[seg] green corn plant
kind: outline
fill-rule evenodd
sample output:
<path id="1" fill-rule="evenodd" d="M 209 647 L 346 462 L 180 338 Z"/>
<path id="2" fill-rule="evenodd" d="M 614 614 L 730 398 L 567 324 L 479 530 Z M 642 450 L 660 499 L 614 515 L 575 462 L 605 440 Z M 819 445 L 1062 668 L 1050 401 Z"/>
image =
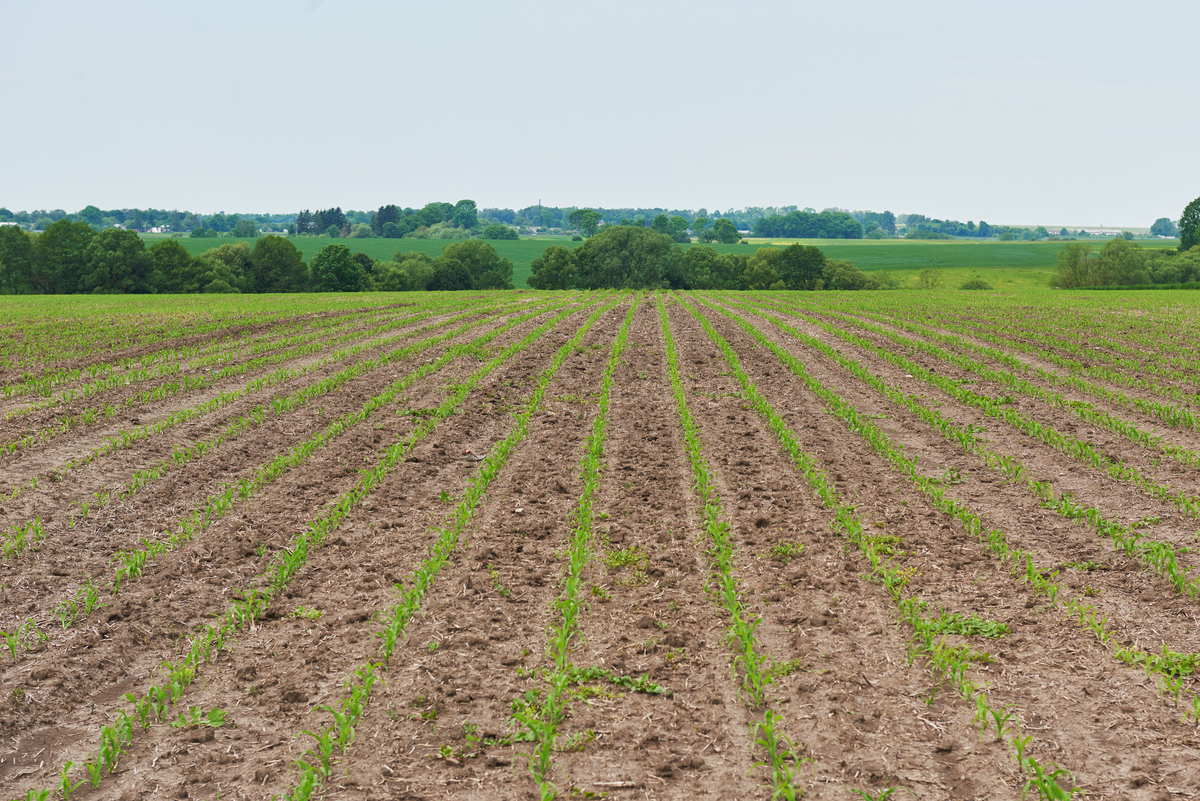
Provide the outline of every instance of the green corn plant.
<path id="1" fill-rule="evenodd" d="M 206 628 L 204 635 L 193 641 L 190 653 L 181 664 L 163 663 L 163 668 L 167 670 L 167 685 L 151 689 L 151 694 L 155 699 L 157 715 L 161 720 L 165 713 L 162 708 L 167 701 L 177 702 L 193 679 L 199 664 L 203 662 L 203 651 L 213 643 L 220 644 L 236 627 L 225 621 L 219 626 Z M 485 370 L 475 375 L 476 380 L 541 335 L 570 312 L 564 312 L 546 324 L 541 326 L 519 344 L 505 351 L 502 357 L 489 364 Z M 391 451 L 382 468 L 386 469 L 402 460 L 405 449 L 399 446 Z M 374 485 L 368 482 L 346 497 L 353 500 L 360 498 Z M 302 557 L 307 554 L 307 540 L 301 538 L 299 545 L 291 552 Z M 353 505 L 343 501 L 338 507 L 343 517 Z M 457 407 L 457 401 L 444 410 L 444 414 L 451 414 Z M 426 366 L 418 373 L 424 375 L 431 371 Z M 464 387 L 463 393 L 468 392 L 473 381 Z M 408 440 L 406 447 L 412 445 L 413 440 Z M 531 312 L 530 317 L 541 312 Z M 325 530 L 329 531 L 329 526 L 325 524 Z M 132 722 L 128 727 L 132 732 Z"/>
<path id="2" fill-rule="evenodd" d="M 890 787 L 879 791 L 878 793 L 872 793 L 868 791 L 850 787 L 850 791 L 857 794 L 867 801 L 887 801 L 899 787 Z"/>
<path id="3" fill-rule="evenodd" d="M 60 620 L 63 629 L 65 630 L 75 623 L 78 618 L 78 607 L 73 599 L 66 599 L 59 604 L 55 609 L 55 614 Z"/>
<path id="4" fill-rule="evenodd" d="M 312 766 L 320 779 L 325 779 L 332 775 L 331 763 L 333 750 L 338 746 L 333 732 L 327 730 L 319 733 L 304 729 L 301 734 L 310 736 L 316 741 L 314 750 L 306 752 L 314 755 L 319 760 L 319 764 Z"/>
<path id="5" fill-rule="evenodd" d="M 83 779 L 77 782 L 72 782 L 69 775 L 75 763 L 69 760 L 60 771 L 60 780 L 55 791 L 62 795 L 63 801 L 69 801 L 72 793 L 87 780 Z"/>
<path id="6" fill-rule="evenodd" d="M 782 719 L 769 709 L 764 712 L 762 721 L 753 721 L 750 726 L 750 739 L 766 753 L 767 759 L 754 763 L 751 770 L 760 767 L 768 767 L 772 773 L 770 781 L 773 801 L 780 799 L 787 801 L 794 801 L 802 794 L 796 769 L 801 761 L 795 754 L 791 741 L 783 734 L 777 730 L 777 725 Z"/>
<path id="7" fill-rule="evenodd" d="M 450 557 L 460 534 L 471 521 L 476 507 L 492 480 L 505 465 L 514 444 L 527 436 L 530 417 L 540 405 L 551 379 L 573 347 L 611 305 L 596 310 L 571 341 L 561 348 L 549 367 L 544 371 L 510 434 L 493 448 L 491 456 L 474 476 L 465 494 L 450 515 L 454 523 L 441 529 L 426 561 L 407 584 L 411 589 L 403 590 L 400 602 L 393 608 L 388 629 L 398 634 L 384 638 L 386 646 L 394 641 L 417 609 L 426 589 Z M 320 543 L 348 512 L 378 481 L 384 470 L 402 461 L 405 454 L 443 419 L 459 408 L 463 399 L 477 381 L 513 355 L 529 345 L 570 313 L 563 312 L 538 328 L 481 367 L 409 435 L 407 439 L 389 452 L 384 463 L 375 471 L 363 474 L 358 487 L 331 508 L 328 516 L 312 524 L 292 553 L 301 560 L 306 557 L 309 541 Z M 298 559 L 289 557 L 280 563 L 272 580 L 274 587 L 294 574 Z M 306 773 L 301 779 L 315 788 L 324 776 L 309 780 Z M 388 651 L 383 654 L 385 662 L 392 654 Z"/>
<path id="8" fill-rule="evenodd" d="M 969 436 L 971 432 L 964 432 L 943 419 L 936 413 L 921 406 L 914 396 L 904 395 L 885 385 L 856 363 L 833 351 L 829 346 L 807 337 L 774 318 L 766 317 L 769 322 L 822 350 L 856 375 L 895 402 L 900 403 L 932 423 L 948 437 L 953 431 L 968 452 L 976 452 L 983 456 L 990 466 L 996 467 L 1003 461 L 1010 475 L 1022 473 L 1019 463 L 1006 456 L 1002 461 L 999 455 L 983 447 Z M 1102 521 L 1097 510 L 1083 510 L 1069 500 L 1061 503 L 1056 500 L 1048 482 L 1029 481 L 1029 488 L 1051 507 L 1070 519 L 1078 519 L 1083 512 L 1097 528 L 1113 526 L 1109 521 Z M 1169 560 L 1160 561 L 1160 573 L 1168 578 L 1179 592 L 1196 597 L 1200 592 L 1200 582 L 1188 582 L 1173 569 Z M 1180 496 L 1172 496 L 1159 486 L 1143 483 L 1142 488 L 1163 499 L 1174 497 L 1178 505 L 1189 506 L 1190 502 Z M 1127 477 L 1123 468 L 1109 471 L 1117 478 Z M 926 492 L 939 502 L 942 497 L 940 492 Z M 1036 423 L 1030 423 L 1044 433 L 1049 430 Z M 1082 449 L 1081 453 L 1092 453 L 1081 444 L 1076 450 Z M 752 307 L 746 307 L 756 314 L 762 314 Z M 1143 564 L 1152 564 L 1151 559 Z"/>
<path id="9" fill-rule="evenodd" d="M 1003 741 L 1006 729 L 1013 729 L 1017 725 L 1014 723 L 1009 727 L 1009 721 L 1014 720 L 1016 716 L 1014 712 L 1005 708 L 989 708 L 988 711 L 992 719 L 992 723 L 996 730 L 996 736 L 998 741 Z"/>
<path id="10" fill-rule="evenodd" d="M 1186 710 L 1180 722 L 1186 724 L 1189 717 L 1191 717 L 1194 724 L 1200 725 L 1200 695 L 1193 695 L 1192 700 L 1192 707 Z"/>
<path id="11" fill-rule="evenodd" d="M 1051 763 L 1049 767 L 1054 769 L 1044 768 L 1032 757 L 1027 759 L 1028 770 L 1032 774 L 1022 790 L 1022 798 L 1026 797 L 1031 789 L 1036 790 L 1039 799 L 1046 801 L 1068 801 L 1081 791 L 1077 786 L 1069 790 L 1065 789 L 1058 783 L 1061 778 L 1074 785 L 1074 778 L 1070 772 Z"/>
<path id="12" fill-rule="evenodd" d="M 88 779 L 93 789 L 98 788 L 103 776 L 104 764 L 101 760 L 101 758 L 98 754 L 93 760 L 85 763 L 85 766 L 88 772 Z"/>
<path id="13" fill-rule="evenodd" d="M 301 775 L 300 781 L 290 794 L 286 796 L 290 801 L 308 801 L 319 785 L 319 780 L 316 768 L 304 760 L 298 760 L 295 764 Z"/>
<path id="14" fill-rule="evenodd" d="M 16 648 L 20 641 L 20 631 L 18 630 L 11 633 L 2 631 L 0 633 L 4 638 L 5 644 L 8 648 L 14 664 L 18 661 L 17 658 Z"/>

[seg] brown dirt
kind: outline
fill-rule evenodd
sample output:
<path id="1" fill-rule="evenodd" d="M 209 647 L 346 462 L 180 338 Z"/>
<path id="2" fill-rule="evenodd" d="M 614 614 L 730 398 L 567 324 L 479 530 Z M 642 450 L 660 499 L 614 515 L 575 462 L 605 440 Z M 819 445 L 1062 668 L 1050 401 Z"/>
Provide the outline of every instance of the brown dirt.
<path id="1" fill-rule="evenodd" d="M 6 527 L 39 512 L 49 531 L 41 549 L 0 565 L 0 627 L 9 632 L 31 617 L 49 638 L 13 660 L 0 648 L 0 784 L 10 797 L 53 784 L 67 759 L 79 765 L 97 748 L 99 728 L 158 678 L 157 667 L 268 567 L 274 553 L 421 419 L 401 411 L 433 408 L 481 362 L 462 358 L 412 386 L 398 405 L 378 411 L 177 550 L 161 557 L 87 620 L 63 630 L 52 612 L 86 578 L 107 584 L 115 551 L 161 533 L 213 493 L 303 440 L 447 347 L 358 378 L 315 402 L 277 417 L 68 530 L 68 506 L 169 455 L 174 443 L 205 438 L 258 401 L 234 404 L 181 431 L 108 456 L 0 509 Z M 908 656 L 908 636 L 887 591 L 869 579 L 870 565 L 834 531 L 832 520 L 761 419 L 748 407 L 719 350 L 691 315 L 672 300 L 668 312 L 688 396 L 736 543 L 735 569 L 745 607 L 763 617 L 756 633 L 762 651 L 787 670 L 770 691 L 797 751 L 805 796 L 838 800 L 900 784 L 920 799 L 1018 798 L 1024 782 L 1006 745 L 971 723 L 975 709 Z M 748 729 L 756 718 L 731 678 L 726 616 L 708 590 L 711 572 L 666 365 L 666 349 L 653 297 L 643 297 L 614 378 L 604 470 L 594 505 L 600 530 L 584 585 L 589 603 L 573 662 L 651 678 L 668 692 L 649 696 L 607 685 L 573 703 L 561 737 L 579 736 L 581 747 L 555 755 L 557 788 L 618 798 L 771 797 Z M 555 376 L 523 439 L 490 487 L 379 680 L 351 747 L 324 788 L 328 798 L 537 798 L 523 742 L 512 743 L 511 701 L 539 687 L 581 484 L 579 469 L 608 355 L 631 298 L 602 315 Z M 178 710 L 222 708 L 233 723 L 217 730 L 151 725 L 96 791 L 82 785 L 74 798 L 263 798 L 290 791 L 312 739 L 301 732 L 325 725 L 351 671 L 377 658 L 379 615 L 391 606 L 478 469 L 462 452 L 486 453 L 503 437 L 558 348 L 583 324 L 591 308 L 581 308 L 486 378 L 346 519 L 253 628 L 241 631 L 187 692 Z M 739 354 L 743 367 L 874 533 L 895 538 L 897 566 L 913 571 L 907 591 L 937 608 L 1006 623 L 1006 637 L 950 638 L 992 654 L 974 673 L 993 701 L 1016 709 L 1037 758 L 1069 768 L 1091 799 L 1192 797 L 1200 788 L 1197 729 L 1142 671 L 1125 666 L 1062 609 L 1048 605 L 913 488 L 768 352 L 720 314 L 703 313 Z M 760 328 L 882 428 L 931 476 L 958 470 L 964 481 L 947 488 L 1047 566 L 1061 568 L 1060 582 L 1110 617 L 1117 641 L 1191 653 L 1200 650 L 1195 604 L 1081 526 L 1061 518 L 819 353 L 762 323 Z M 955 420 L 988 426 L 989 444 L 1120 518 L 1161 515 L 1153 535 L 1185 546 L 1196 524 L 1160 502 L 1105 478 L 927 387 L 911 388 Z M 1195 470 L 1162 470 L 1132 444 L 1103 438 L 1114 454 L 1185 487 L 1197 486 Z M 808 326 L 807 330 L 892 383 L 906 380 L 887 362 Z M 1023 402 L 1021 408 L 1067 431 L 1075 424 L 1063 411 Z M 550 317 L 545 313 L 496 338 L 493 355 Z M 276 389 L 287 393 L 343 366 Z M 793 559 L 776 554 L 783 545 L 804 546 Z M 212 337 L 245 335 L 234 326 Z M 1088 560 L 1106 569 L 1067 567 Z"/>

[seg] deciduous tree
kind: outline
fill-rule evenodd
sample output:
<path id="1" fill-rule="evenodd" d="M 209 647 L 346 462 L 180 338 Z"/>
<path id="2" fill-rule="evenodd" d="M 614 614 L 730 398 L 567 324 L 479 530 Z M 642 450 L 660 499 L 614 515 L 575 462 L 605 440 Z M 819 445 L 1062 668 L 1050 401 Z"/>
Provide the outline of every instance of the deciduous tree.
<path id="1" fill-rule="evenodd" d="M 570 248 L 560 245 L 551 245 L 545 249 L 541 257 L 535 258 L 531 263 L 531 275 L 526 278 L 527 282 L 532 288 L 542 290 L 565 290 L 573 287 L 578 267 L 578 259 L 576 253 Z"/>
<path id="2" fill-rule="evenodd" d="M 53 223 L 33 241 L 37 269 L 33 277 L 42 292 L 58 294 L 72 294 L 78 291 L 80 278 L 84 275 L 87 264 L 86 249 L 97 233 L 87 222 L 79 221 L 75 223 L 65 217 Z"/>
<path id="3" fill-rule="evenodd" d="M 568 223 L 577 227 L 584 237 L 589 238 L 596 234 L 598 226 L 602 219 L 602 215 L 598 212 L 590 209 L 577 209 L 569 214 L 568 219 Z"/>
<path id="4" fill-rule="evenodd" d="M 1173 221 L 1168 218 L 1164 217 L 1156 220 L 1152 225 L 1150 229 L 1150 233 L 1155 236 L 1174 237 L 1179 234 L 1179 230 Z"/>
<path id="5" fill-rule="evenodd" d="M 169 294 L 177 294 L 197 292 L 202 288 L 198 281 L 200 266 L 187 250 L 176 239 L 166 239 L 152 246 L 149 251 L 154 260 L 158 278 L 158 292 Z"/>
<path id="6" fill-rule="evenodd" d="M 433 260 L 425 253 L 421 251 L 404 252 L 396 250 L 391 261 L 377 264 L 374 274 L 368 278 L 369 288 L 378 291 L 425 291 L 433 275 Z"/>
<path id="7" fill-rule="evenodd" d="M 713 231 L 716 236 L 718 241 L 723 244 L 733 244 L 739 242 L 741 237 L 734 223 L 730 220 L 726 218 L 720 218 L 714 224 Z"/>
<path id="8" fill-rule="evenodd" d="M 475 201 L 467 199 L 464 199 L 455 204 L 452 214 L 452 221 L 454 226 L 472 230 L 478 227 L 477 208 Z"/>
<path id="9" fill-rule="evenodd" d="M 244 219 L 240 219 L 232 226 L 232 232 L 235 237 L 248 238 L 258 237 L 258 230 L 253 220 Z"/>
<path id="10" fill-rule="evenodd" d="M 316 292 L 327 292 L 331 291 L 352 292 L 362 291 L 365 287 L 365 274 L 361 266 L 354 260 L 348 247 L 337 242 L 324 247 L 313 256 L 311 267 L 313 287 Z"/>
<path id="11" fill-rule="evenodd" d="M 469 272 L 473 289 L 512 289 L 513 264 L 508 260 L 501 258 L 493 246 L 481 240 L 472 239 L 453 243 L 446 246 L 439 257 L 456 261 L 462 264 Z"/>
<path id="12" fill-rule="evenodd" d="M 258 239 L 251 255 L 251 261 L 254 290 L 258 292 L 297 292 L 306 290 L 308 282 L 308 269 L 302 258 L 302 254 L 294 244 L 286 238 L 278 236 L 265 236 Z"/>
<path id="13" fill-rule="evenodd" d="M 1179 252 L 1184 252 L 1200 244 L 1200 198 L 1196 198 L 1185 208 L 1178 223 L 1180 238 Z"/>
<path id="14" fill-rule="evenodd" d="M 793 290 L 815 290 L 823 280 L 826 258 L 822 250 L 813 245 L 803 245 L 796 243 L 783 250 L 776 266 L 780 279 L 784 281 L 787 288 Z"/>
<path id="15" fill-rule="evenodd" d="M 519 240 L 518 233 L 516 229 L 501 223 L 494 223 L 483 227 L 480 237 L 489 240 Z"/>
<path id="16" fill-rule="evenodd" d="M 620 225 L 610 226 L 578 248 L 576 252 L 580 264 L 575 286 L 585 289 L 616 288 L 626 289 L 661 288 L 674 245 L 670 237 L 646 228 Z"/>
<path id="17" fill-rule="evenodd" d="M 145 293 L 151 291 L 155 265 L 153 257 L 146 251 L 143 240 L 133 231 L 117 229 L 107 229 L 98 233 L 87 246 L 87 266 L 80 282 L 80 290 L 98 293 Z"/>
<path id="18" fill-rule="evenodd" d="M 458 291 L 472 289 L 471 275 L 467 267 L 455 258 L 446 258 L 443 253 L 434 263 L 432 275 L 427 286 L 427 291 Z"/>
<path id="19" fill-rule="evenodd" d="M 27 294 L 33 289 L 32 279 L 35 267 L 33 240 L 31 236 L 17 226 L 0 226 L 0 294 Z"/>

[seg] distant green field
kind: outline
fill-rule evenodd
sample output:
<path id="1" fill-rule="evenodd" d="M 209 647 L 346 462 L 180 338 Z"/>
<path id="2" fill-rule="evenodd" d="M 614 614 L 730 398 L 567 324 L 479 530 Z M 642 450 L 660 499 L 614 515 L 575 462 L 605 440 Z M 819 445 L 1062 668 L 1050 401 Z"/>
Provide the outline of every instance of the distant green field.
<path id="1" fill-rule="evenodd" d="M 895 273 L 902 286 L 916 286 L 917 276 L 926 269 L 934 268 L 942 272 L 945 285 L 952 288 L 973 277 L 983 278 L 998 289 L 1044 289 L 1054 270 L 1063 242 L 1011 242 L 956 240 L 913 241 L 895 240 L 823 240 L 755 239 L 746 244 L 713 245 L 720 253 L 739 252 L 751 254 L 760 247 L 771 245 L 785 246 L 797 242 L 819 246 L 829 258 L 851 261 L 864 272 L 884 270 Z M 435 258 L 449 241 L 443 240 L 396 239 L 352 239 L 332 240 L 326 237 L 298 237 L 291 240 L 309 261 L 319 249 L 333 242 L 345 243 L 353 252 L 363 252 L 377 260 L 389 260 L 397 249 L 404 252 L 422 251 Z M 526 289 L 530 263 L 552 243 L 574 247 L 580 244 L 565 237 L 542 236 L 514 241 L 508 240 L 491 242 L 501 256 L 514 264 L 514 287 Z M 183 238 L 178 240 L 194 256 L 223 243 L 252 240 Z M 1162 243 L 1141 243 L 1145 248 L 1174 247 L 1174 242 Z M 163 238 L 150 235 L 147 240 Z"/>

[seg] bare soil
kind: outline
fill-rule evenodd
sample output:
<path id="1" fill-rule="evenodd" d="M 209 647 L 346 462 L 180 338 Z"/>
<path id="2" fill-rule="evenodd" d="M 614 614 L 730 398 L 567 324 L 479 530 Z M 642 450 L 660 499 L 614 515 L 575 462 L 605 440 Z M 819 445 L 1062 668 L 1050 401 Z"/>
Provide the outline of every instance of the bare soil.
<path id="1" fill-rule="evenodd" d="M 179 658 L 190 636 L 257 582 L 281 550 L 480 366 L 558 312 L 546 311 L 501 333 L 483 353 L 456 358 L 313 454 L 111 593 L 115 553 L 160 539 L 223 491 L 444 352 L 501 326 L 550 296 L 479 311 L 480 327 L 409 359 L 392 363 L 266 421 L 70 526 L 71 515 L 98 492 L 118 490 L 176 449 L 211 436 L 264 400 L 308 386 L 349 365 L 338 361 L 76 469 L 0 504 L 4 530 L 40 517 L 45 541 L 0 564 L 0 630 L 26 633 L 14 653 L 0 649 L 0 798 L 55 787 L 68 760 L 76 782 L 99 745 L 100 729 L 161 678 L 160 662 Z M 974 721 L 976 711 L 914 655 L 894 603 L 743 394 L 722 353 L 679 298 L 667 302 L 686 392 L 736 545 L 735 572 L 761 648 L 778 670 L 770 694 L 793 744 L 805 797 L 842 800 L 901 786 L 892 799 L 1012 799 L 1025 787 L 1010 746 Z M 614 377 L 601 482 L 593 504 L 598 532 L 584 577 L 587 607 L 573 662 L 661 685 L 660 695 L 602 682 L 571 700 L 551 777 L 561 796 L 628 798 L 771 798 L 763 753 L 749 734 L 759 714 L 738 691 L 725 634 L 730 621 L 712 593 L 712 570 L 667 368 L 666 345 L 653 296 L 642 296 Z M 625 295 L 600 317 L 554 375 L 528 429 L 487 491 L 376 684 L 351 746 L 334 759 L 324 798 L 539 798 L 512 702 L 540 690 L 582 486 L 580 468 L 610 350 L 634 297 Z M 489 374 L 351 512 L 265 614 L 204 666 L 173 712 L 225 710 L 223 727 L 140 725 L 114 773 L 71 793 L 78 799 L 265 798 L 290 793 L 315 741 L 306 732 L 327 725 L 353 671 L 379 659 L 381 617 L 397 600 L 481 466 L 466 453 L 486 455 L 507 436 L 542 372 L 603 300 L 580 295 L 563 321 Z M 1030 755 L 1069 770 L 1090 799 L 1175 799 L 1200 795 L 1200 738 L 1195 720 L 1145 671 L 1124 664 L 1063 606 L 1038 595 L 899 474 L 777 359 L 725 316 L 694 303 L 737 353 L 746 372 L 874 535 L 894 545 L 894 564 L 911 575 L 904 591 L 935 609 L 1005 624 L 1004 637 L 947 636 L 990 656 L 973 677 L 1035 737 Z M 1057 573 L 1065 592 L 1094 604 L 1124 647 L 1200 653 L 1196 603 L 1087 528 L 1060 515 L 820 353 L 755 317 L 750 320 L 877 425 L 930 477 L 947 476 L 946 490 Z M 868 350 L 848 345 L 777 303 L 765 308 L 959 422 L 984 427 L 991 446 L 1118 520 L 1159 519 L 1147 531 L 1185 550 L 1200 523 L 1125 482 L 1117 482 L 911 378 Z M 277 363 L 157 404 L 127 405 L 112 423 L 71 432 L 2 461 L 6 488 L 48 474 L 121 428 L 154 421 L 278 368 Z M 1200 491 L 1200 474 L 1043 403 L 1023 397 L 1021 411 L 1074 436 L 1088 436 L 1146 475 L 1188 492 Z M 89 579 L 101 588 L 102 607 L 65 628 L 56 613 Z M 192 344 L 268 336 L 273 324 L 236 324 L 187 338 Z M 346 313 L 349 327 L 412 315 L 411 306 Z M 408 334 L 435 319 L 393 329 L 389 350 L 435 333 Z M 904 355 L 957 380 L 969 375 L 915 351 Z M 5 438 L 47 423 L 48 413 L 5 424 Z M 99 399 L 121 405 L 132 386 Z M 851 328 L 883 348 L 886 338 Z M 137 345 L 96 359 L 143 352 Z M 1182 699 L 1199 689 L 1188 674 Z"/>

